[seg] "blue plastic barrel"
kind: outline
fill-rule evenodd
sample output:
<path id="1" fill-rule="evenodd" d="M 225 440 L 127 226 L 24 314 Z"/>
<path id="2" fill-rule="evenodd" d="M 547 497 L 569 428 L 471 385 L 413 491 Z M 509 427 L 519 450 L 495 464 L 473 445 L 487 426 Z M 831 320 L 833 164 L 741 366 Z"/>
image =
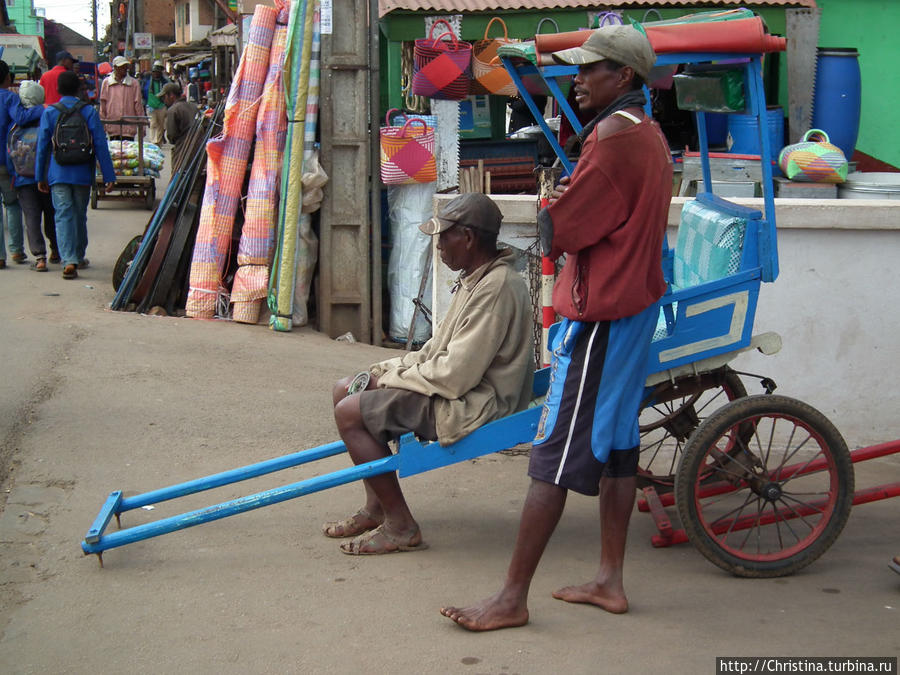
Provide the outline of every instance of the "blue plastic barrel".
<path id="1" fill-rule="evenodd" d="M 708 112 L 705 114 L 708 143 L 711 146 L 720 146 L 726 144 L 727 134 L 727 123 L 728 113 L 716 113 Z"/>
<path id="2" fill-rule="evenodd" d="M 756 116 L 743 114 L 729 114 L 728 121 L 729 152 L 735 154 L 742 154 L 761 155 L 761 150 Z M 784 119 L 782 107 L 773 107 L 767 110 L 767 124 L 772 156 L 776 160 L 779 152 L 784 144 Z"/>
<path id="3" fill-rule="evenodd" d="M 859 131 L 861 104 L 861 79 L 858 58 L 858 51 L 854 48 L 819 48 L 814 96 L 812 126 L 827 132 L 831 142 L 843 151 L 849 161 L 852 157 Z"/>

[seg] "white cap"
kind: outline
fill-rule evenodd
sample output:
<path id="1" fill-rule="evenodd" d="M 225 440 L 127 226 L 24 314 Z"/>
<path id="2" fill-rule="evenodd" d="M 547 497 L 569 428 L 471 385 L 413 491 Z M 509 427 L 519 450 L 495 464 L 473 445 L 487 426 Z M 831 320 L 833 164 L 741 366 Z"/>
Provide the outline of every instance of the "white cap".
<path id="1" fill-rule="evenodd" d="M 119 67 L 125 65 L 130 65 L 130 60 L 123 56 L 116 56 L 111 64 L 115 67 Z"/>
<path id="2" fill-rule="evenodd" d="M 157 68 L 157 67 L 161 68 L 163 67 L 163 63 L 159 60 L 155 60 L 153 64 L 153 68 Z"/>

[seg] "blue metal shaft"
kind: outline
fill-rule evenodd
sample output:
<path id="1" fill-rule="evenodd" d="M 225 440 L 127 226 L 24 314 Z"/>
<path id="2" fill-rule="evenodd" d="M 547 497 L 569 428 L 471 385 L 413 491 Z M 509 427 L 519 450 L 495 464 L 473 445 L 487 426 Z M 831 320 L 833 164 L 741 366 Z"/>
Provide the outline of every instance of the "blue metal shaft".
<path id="1" fill-rule="evenodd" d="M 271 473 L 346 452 L 345 443 L 338 441 L 332 443 L 220 473 L 123 499 L 117 513 L 127 511 L 147 505 L 154 504 Z"/>
<path id="2" fill-rule="evenodd" d="M 106 550 L 220 519 L 340 485 L 397 470 L 398 455 L 391 456 L 270 490 L 157 521 L 106 534 L 93 543 L 83 540 L 81 547 L 85 554 L 99 554 Z"/>

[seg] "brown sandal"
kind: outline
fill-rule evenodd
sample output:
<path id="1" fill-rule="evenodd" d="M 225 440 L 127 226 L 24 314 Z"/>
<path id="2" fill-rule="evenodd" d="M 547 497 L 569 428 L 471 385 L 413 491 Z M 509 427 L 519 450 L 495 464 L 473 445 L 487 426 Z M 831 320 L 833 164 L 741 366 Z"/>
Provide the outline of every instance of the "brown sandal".
<path id="1" fill-rule="evenodd" d="M 38 272 L 48 272 L 46 258 L 42 257 L 38 257 L 31 266 L 31 269 Z"/>
<path id="2" fill-rule="evenodd" d="M 369 531 L 380 525 L 379 521 L 375 520 L 369 512 L 362 507 L 358 512 L 345 519 L 338 521 L 331 521 L 327 522 L 322 525 L 322 531 L 325 536 L 331 538 L 343 538 L 354 537 Z"/>
<path id="3" fill-rule="evenodd" d="M 348 542 L 344 542 L 340 546 L 341 551 L 348 555 L 378 555 L 401 552 L 413 552 L 427 549 L 428 545 L 422 540 L 420 531 L 416 531 L 414 535 L 401 539 L 387 532 L 383 523 L 373 530 L 363 534 Z"/>

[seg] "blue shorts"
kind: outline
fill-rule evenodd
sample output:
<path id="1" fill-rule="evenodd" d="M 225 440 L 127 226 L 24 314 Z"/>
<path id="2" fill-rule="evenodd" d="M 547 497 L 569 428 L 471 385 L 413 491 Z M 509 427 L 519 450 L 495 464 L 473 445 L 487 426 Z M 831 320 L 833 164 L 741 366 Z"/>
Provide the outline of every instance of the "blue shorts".
<path id="1" fill-rule="evenodd" d="M 551 380 L 531 454 L 528 476 L 588 495 L 597 495 L 602 475 L 624 477 L 636 475 L 640 442 L 638 417 L 646 379 L 644 369 L 659 309 L 655 304 L 636 315 L 612 321 L 582 322 L 564 319 L 552 343 Z"/>

